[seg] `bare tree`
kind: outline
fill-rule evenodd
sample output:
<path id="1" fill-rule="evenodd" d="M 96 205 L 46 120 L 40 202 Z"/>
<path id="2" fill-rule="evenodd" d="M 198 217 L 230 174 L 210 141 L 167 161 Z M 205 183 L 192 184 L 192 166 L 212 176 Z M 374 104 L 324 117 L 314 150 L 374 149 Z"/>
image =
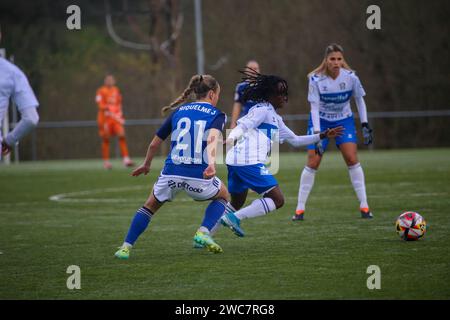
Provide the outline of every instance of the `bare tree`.
<path id="1" fill-rule="evenodd" d="M 105 0 L 105 16 L 107 29 L 110 36 L 116 43 L 124 47 L 139 50 L 149 51 L 155 63 L 159 61 L 161 56 L 167 59 L 169 65 L 173 67 L 177 65 L 175 54 L 176 43 L 179 37 L 183 23 L 183 15 L 180 8 L 179 0 L 147 0 L 147 8 L 143 10 L 137 10 L 131 9 L 128 0 L 122 0 L 122 10 L 113 10 L 110 0 Z M 118 34 L 114 25 L 114 17 L 122 18 L 126 23 L 128 28 L 139 41 L 125 39 Z M 143 29 L 143 23 L 139 23 L 137 17 L 148 16 L 149 28 L 146 33 Z"/>

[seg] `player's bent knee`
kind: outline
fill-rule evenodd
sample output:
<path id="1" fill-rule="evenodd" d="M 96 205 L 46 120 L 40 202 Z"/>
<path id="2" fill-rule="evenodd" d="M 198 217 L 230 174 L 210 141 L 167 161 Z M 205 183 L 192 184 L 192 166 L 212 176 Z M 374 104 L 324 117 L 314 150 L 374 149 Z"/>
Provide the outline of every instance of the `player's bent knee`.
<path id="1" fill-rule="evenodd" d="M 312 169 L 317 170 L 318 170 L 319 167 L 321 162 L 321 157 L 316 155 L 308 157 L 308 159 L 307 166 Z"/>
<path id="2" fill-rule="evenodd" d="M 231 194 L 231 205 L 237 210 L 238 210 L 243 207 L 244 204 L 246 200 L 246 194 Z"/>
<path id="3" fill-rule="evenodd" d="M 273 202 L 274 201 L 276 208 L 277 209 L 278 209 L 284 206 L 285 200 L 283 196 L 279 196 L 281 197 L 277 197 L 274 199 L 272 198 Z"/>
<path id="4" fill-rule="evenodd" d="M 152 193 L 145 202 L 144 206 L 150 210 L 154 215 L 158 210 L 164 203 L 159 201 Z"/>
<path id="5" fill-rule="evenodd" d="M 347 166 L 353 166 L 359 163 L 358 159 L 356 158 L 348 158 L 346 159 L 345 159 Z"/>
<path id="6" fill-rule="evenodd" d="M 221 199 L 227 202 L 231 201 L 230 200 L 230 195 L 227 189 L 222 185 L 220 190 L 216 197 L 217 199 Z"/>

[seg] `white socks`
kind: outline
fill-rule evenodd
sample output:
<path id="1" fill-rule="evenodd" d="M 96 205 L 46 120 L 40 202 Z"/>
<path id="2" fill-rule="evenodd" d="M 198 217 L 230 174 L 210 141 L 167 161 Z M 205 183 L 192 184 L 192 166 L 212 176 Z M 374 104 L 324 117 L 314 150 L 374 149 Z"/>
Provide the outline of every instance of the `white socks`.
<path id="1" fill-rule="evenodd" d="M 305 210 L 305 205 L 311 190 L 314 184 L 314 182 L 316 170 L 312 169 L 307 166 L 305 166 L 302 172 L 300 180 L 300 185 L 298 195 L 298 202 L 296 210 Z"/>
<path id="2" fill-rule="evenodd" d="M 364 173 L 360 164 L 361 163 L 356 164 L 348 167 L 349 171 L 350 179 L 354 188 L 356 194 L 360 203 L 360 208 L 368 208 L 367 198 L 366 194 Z M 297 210 L 305 210 L 305 205 L 311 190 L 314 184 L 316 170 L 312 169 L 307 166 L 305 166 L 300 179 L 300 185 L 299 189 L 298 198 Z"/>
<path id="3" fill-rule="evenodd" d="M 257 199 L 253 201 L 249 206 L 244 207 L 237 211 L 232 207 L 230 203 L 227 204 L 226 209 L 224 215 L 234 211 L 235 216 L 240 220 L 250 218 L 252 218 L 264 215 L 272 211 L 276 210 L 276 206 L 274 202 L 271 198 L 260 198 L 262 199 Z M 210 231 L 210 235 L 213 236 L 221 226 L 220 220 L 218 222 Z"/>
<path id="4" fill-rule="evenodd" d="M 274 201 L 270 198 L 260 198 L 262 199 L 257 199 L 255 200 L 249 205 L 235 212 L 235 216 L 240 220 L 248 218 L 252 218 L 264 215 L 270 212 L 275 210 L 276 208 Z"/>
<path id="5" fill-rule="evenodd" d="M 368 208 L 367 198 L 366 194 L 364 173 L 360 164 L 361 163 L 357 163 L 357 164 L 348 167 L 349 171 L 350 178 L 356 194 L 358 199 L 360 202 L 360 208 Z"/>
<path id="6" fill-rule="evenodd" d="M 134 246 L 130 244 L 131 243 L 125 242 L 124 242 L 121 247 L 122 248 L 126 248 L 130 249 Z"/>

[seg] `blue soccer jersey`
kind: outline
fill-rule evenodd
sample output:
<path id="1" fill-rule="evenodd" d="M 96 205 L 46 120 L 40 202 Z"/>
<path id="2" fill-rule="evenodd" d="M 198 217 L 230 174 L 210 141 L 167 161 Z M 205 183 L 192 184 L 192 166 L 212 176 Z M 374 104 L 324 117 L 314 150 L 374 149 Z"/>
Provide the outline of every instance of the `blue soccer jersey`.
<path id="1" fill-rule="evenodd" d="M 250 100 L 244 100 L 243 95 L 246 88 L 248 87 L 249 83 L 244 81 L 245 82 L 238 83 L 235 90 L 235 96 L 234 98 L 235 102 L 239 102 L 242 106 L 241 111 L 239 117 L 242 117 L 246 115 L 253 106 L 257 104 L 258 103 Z"/>
<path id="2" fill-rule="evenodd" d="M 207 154 L 206 149 L 209 130 L 215 128 L 222 132 L 226 119 L 226 115 L 209 103 L 199 102 L 192 102 L 194 103 L 185 104 L 176 109 L 166 120 L 156 134 L 159 137 L 164 140 L 170 135 L 171 137 L 171 149 L 164 166 L 162 174 L 196 178 L 203 179 L 203 172 L 207 167 Z"/>

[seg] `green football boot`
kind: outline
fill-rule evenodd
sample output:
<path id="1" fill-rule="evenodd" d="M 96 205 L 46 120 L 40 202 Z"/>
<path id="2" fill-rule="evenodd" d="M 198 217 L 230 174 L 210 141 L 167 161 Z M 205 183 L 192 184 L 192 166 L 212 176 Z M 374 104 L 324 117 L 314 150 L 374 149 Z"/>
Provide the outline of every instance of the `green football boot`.
<path id="1" fill-rule="evenodd" d="M 115 256 L 116 257 L 120 259 L 126 260 L 129 259 L 130 251 L 131 250 L 127 247 L 120 247 L 118 251 L 116 251 Z"/>
<path id="2" fill-rule="evenodd" d="M 223 251 L 221 247 L 214 241 L 210 235 L 199 231 L 197 231 L 194 237 L 194 243 L 198 244 L 196 245 L 205 247 L 205 245 L 209 252 L 217 253 L 222 253 Z"/>

